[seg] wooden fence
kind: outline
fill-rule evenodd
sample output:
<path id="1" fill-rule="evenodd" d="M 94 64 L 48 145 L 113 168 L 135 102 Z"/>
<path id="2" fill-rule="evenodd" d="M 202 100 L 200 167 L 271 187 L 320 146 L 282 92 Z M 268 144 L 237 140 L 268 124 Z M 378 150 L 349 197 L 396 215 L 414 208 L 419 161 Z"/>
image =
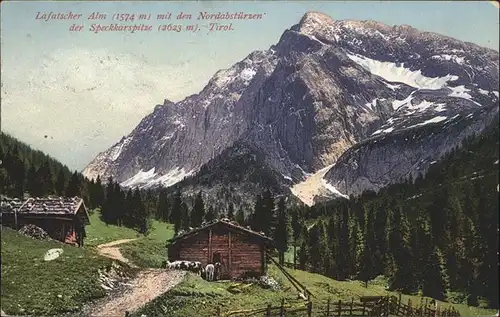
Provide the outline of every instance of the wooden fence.
<path id="1" fill-rule="evenodd" d="M 293 305 L 285 305 L 285 300 L 282 299 L 281 304 L 274 306 L 270 304 L 266 307 L 254 309 L 247 309 L 235 311 L 224 312 L 219 308 L 218 313 L 218 317 L 227 317 L 232 316 L 236 317 L 259 316 L 282 316 L 296 315 L 300 313 L 300 316 L 345 317 L 343 316 L 358 317 L 406 316 L 409 317 L 458 317 L 461 315 L 453 308 L 442 310 L 438 307 L 434 309 L 426 305 L 421 304 L 413 307 L 410 299 L 407 304 L 401 303 L 401 296 L 398 298 L 394 296 L 368 296 L 362 298 L 358 301 L 353 300 L 344 302 L 340 300 L 336 302 L 327 301 L 326 305 L 314 304 L 310 301 Z"/>

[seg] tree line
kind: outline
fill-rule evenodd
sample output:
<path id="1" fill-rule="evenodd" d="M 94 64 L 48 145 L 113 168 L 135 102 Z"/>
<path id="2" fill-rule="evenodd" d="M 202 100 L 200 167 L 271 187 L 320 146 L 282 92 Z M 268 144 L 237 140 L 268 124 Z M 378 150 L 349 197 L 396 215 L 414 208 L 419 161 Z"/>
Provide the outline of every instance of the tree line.
<path id="1" fill-rule="evenodd" d="M 99 176 L 96 180 L 89 180 L 76 171 L 72 172 L 65 166 L 56 160 L 40 151 L 35 151 L 29 146 L 4 133 L 0 133 L 0 193 L 10 197 L 44 197 L 50 195 L 72 197 L 76 196 L 82 197 L 88 209 L 98 209 L 102 220 L 109 224 L 114 224 L 133 228 L 142 233 L 147 233 L 150 227 L 156 198 L 153 192 L 141 192 L 137 189 L 133 190 L 124 190 L 112 178 L 108 179 L 106 184 L 102 184 Z"/>
<path id="2" fill-rule="evenodd" d="M 480 136 L 468 139 L 460 149 L 455 149 L 440 162 L 432 165 L 424 178 L 421 173 L 416 179 L 410 178 L 405 182 L 387 187 L 377 193 L 365 192 L 361 196 L 335 200 L 308 208 L 304 206 L 290 210 L 291 224 L 289 228 L 292 244 L 299 249 L 296 260 L 299 267 L 341 280 L 352 279 L 367 281 L 383 274 L 388 279 L 388 288 L 408 293 L 418 293 L 438 299 L 485 307 L 498 308 L 498 212 L 499 208 L 498 189 L 498 159 L 499 137 L 497 121 L 496 126 Z"/>

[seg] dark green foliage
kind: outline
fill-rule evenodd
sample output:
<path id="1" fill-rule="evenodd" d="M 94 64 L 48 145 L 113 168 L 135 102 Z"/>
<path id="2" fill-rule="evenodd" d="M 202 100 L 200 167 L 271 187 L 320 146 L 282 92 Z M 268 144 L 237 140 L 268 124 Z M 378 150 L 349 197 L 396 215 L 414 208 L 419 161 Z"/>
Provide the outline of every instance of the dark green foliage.
<path id="1" fill-rule="evenodd" d="M 268 189 L 263 192 L 263 194 L 256 197 L 255 204 L 253 212 L 250 217 L 250 225 L 252 229 L 256 231 L 261 232 L 269 236 L 272 236 L 272 232 L 276 227 L 275 206 L 274 202 L 274 198 L 270 190 Z"/>
<path id="2" fill-rule="evenodd" d="M 215 218 L 216 220 L 216 214 L 214 209 L 213 206 L 210 206 L 206 214 L 205 215 L 205 221 L 209 222 L 214 220 Z"/>
<path id="3" fill-rule="evenodd" d="M 178 188 L 174 195 L 172 205 L 172 210 L 171 210 L 169 222 L 174 224 L 174 229 L 175 233 L 178 233 L 181 228 L 182 223 L 181 206 L 182 202 L 180 190 Z"/>
<path id="4" fill-rule="evenodd" d="M 388 288 L 409 293 L 420 292 L 424 295 L 438 299 L 446 299 L 448 294 L 460 294 L 468 304 L 498 308 L 498 298 L 498 217 L 499 203 L 497 186 L 498 182 L 499 135 L 498 118 L 492 124 L 481 136 L 472 137 L 465 141 L 462 148 L 456 148 L 438 162 L 431 165 L 425 176 L 421 173 L 403 182 L 384 188 L 377 193 L 367 192 L 351 200 L 338 199 L 308 208 L 302 206 L 299 211 L 292 211 L 292 222 L 294 245 L 300 245 L 299 266 L 339 279 L 354 278 L 367 281 L 383 274 L 388 278 Z M 304 223 L 311 224 L 309 231 L 302 227 Z"/>
<path id="5" fill-rule="evenodd" d="M 157 211 L 156 212 L 155 217 L 156 215 L 156 219 L 166 222 L 168 221 L 170 214 L 170 209 L 171 207 L 169 198 L 165 190 L 161 190 L 159 194 Z"/>
<path id="6" fill-rule="evenodd" d="M 228 208 L 227 217 L 228 218 L 232 220 L 233 220 L 235 216 L 234 213 L 234 204 L 232 203 L 230 203 Z"/>
<path id="7" fill-rule="evenodd" d="M 199 192 L 196 197 L 195 200 L 194 204 L 190 217 L 190 221 L 191 227 L 199 227 L 203 221 L 205 213 L 205 209 L 201 192 Z"/>
<path id="8" fill-rule="evenodd" d="M 274 238 L 275 244 L 279 252 L 279 262 L 282 266 L 284 263 L 284 254 L 288 249 L 289 224 L 288 216 L 285 208 L 285 198 L 281 197 L 278 203 L 278 207 L 277 224 L 276 228 L 274 232 Z"/>
<path id="9" fill-rule="evenodd" d="M 89 208 L 101 207 L 101 219 L 109 224 L 123 225 L 133 228 L 142 233 L 147 233 L 150 223 L 150 216 L 156 208 L 157 196 L 147 191 L 143 193 L 137 191 L 135 195 L 126 195 L 122 188 L 110 177 L 104 189 L 99 177 L 95 180 L 88 180 L 75 170 L 72 174 L 67 167 L 40 151 L 35 151 L 27 145 L 4 133 L 0 133 L 0 193 L 8 196 L 20 198 L 27 195 L 34 197 L 41 197 L 53 195 L 72 197 L 77 196 L 81 197 Z"/>
<path id="10" fill-rule="evenodd" d="M 238 212 L 236 214 L 235 219 L 240 225 L 245 226 L 247 225 L 246 218 L 245 219 L 245 214 L 242 207 L 241 206 L 238 210 Z"/>

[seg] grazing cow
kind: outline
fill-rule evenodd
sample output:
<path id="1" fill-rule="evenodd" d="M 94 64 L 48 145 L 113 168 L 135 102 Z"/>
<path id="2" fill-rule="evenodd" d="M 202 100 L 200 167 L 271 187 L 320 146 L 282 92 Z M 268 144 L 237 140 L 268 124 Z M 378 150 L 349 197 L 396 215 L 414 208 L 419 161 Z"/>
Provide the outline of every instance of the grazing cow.
<path id="1" fill-rule="evenodd" d="M 221 263 L 217 262 L 214 265 L 214 272 L 215 280 L 219 280 L 220 279 L 221 271 Z"/>
<path id="2" fill-rule="evenodd" d="M 213 281 L 214 277 L 214 273 L 215 269 L 214 264 L 208 264 L 205 269 L 206 275 L 207 282 L 208 281 Z"/>
<path id="3" fill-rule="evenodd" d="M 167 263 L 166 267 L 169 269 L 176 269 L 176 267 L 178 263 L 178 261 L 171 262 L 167 260 L 166 265 Z"/>
<path id="4" fill-rule="evenodd" d="M 193 270 L 194 273 L 199 274 L 201 273 L 202 265 L 201 267 L 201 262 L 197 261 L 194 261 L 196 262 L 192 262 L 194 263 Z"/>

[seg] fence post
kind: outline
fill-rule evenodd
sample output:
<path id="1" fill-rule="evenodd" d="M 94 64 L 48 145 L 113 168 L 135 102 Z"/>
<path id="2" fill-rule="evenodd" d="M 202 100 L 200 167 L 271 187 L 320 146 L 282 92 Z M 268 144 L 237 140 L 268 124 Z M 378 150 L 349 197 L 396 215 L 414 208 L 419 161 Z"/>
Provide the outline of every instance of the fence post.
<path id="1" fill-rule="evenodd" d="M 396 312 L 396 315 L 399 315 L 401 306 L 402 299 L 402 295 L 400 292 L 398 295 L 398 300 Z"/>
<path id="2" fill-rule="evenodd" d="M 329 317 L 330 311 L 330 298 L 328 298 L 327 304 L 327 308 L 326 317 Z"/>
<path id="3" fill-rule="evenodd" d="M 283 317 L 284 315 L 284 298 L 282 298 L 281 302 L 280 313 L 280 317 Z"/>
<path id="4" fill-rule="evenodd" d="M 221 309 L 221 307 L 217 307 L 217 316 L 220 317 L 222 316 Z"/>
<path id="5" fill-rule="evenodd" d="M 366 303 L 364 300 L 363 302 L 362 305 L 363 303 L 362 310 L 363 308 L 362 312 L 362 316 L 365 316 L 366 308 Z"/>
<path id="6" fill-rule="evenodd" d="M 341 300 L 339 300 L 338 303 L 338 309 L 337 316 L 340 317 L 341 315 Z"/>
<path id="7" fill-rule="evenodd" d="M 307 305 L 307 307 L 308 317 L 311 317 L 312 315 L 312 303 L 310 300 Z"/>
<path id="8" fill-rule="evenodd" d="M 420 304 L 420 316 L 423 317 L 423 311 L 424 313 L 423 306 L 423 297 L 421 297 Z"/>
<path id="9" fill-rule="evenodd" d="M 353 306 L 354 298 L 352 298 L 350 306 L 350 309 L 349 316 L 353 316 L 352 315 Z"/>

